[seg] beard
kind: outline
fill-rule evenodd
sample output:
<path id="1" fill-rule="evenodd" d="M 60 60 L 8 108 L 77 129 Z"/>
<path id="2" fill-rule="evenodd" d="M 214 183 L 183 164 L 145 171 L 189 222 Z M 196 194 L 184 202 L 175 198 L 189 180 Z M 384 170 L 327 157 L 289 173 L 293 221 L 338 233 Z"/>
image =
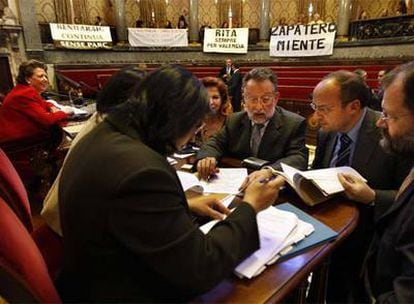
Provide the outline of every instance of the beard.
<path id="1" fill-rule="evenodd" d="M 381 146 L 386 152 L 396 154 L 400 156 L 407 157 L 412 157 L 414 152 L 414 130 L 411 130 L 408 135 L 396 138 L 391 138 L 387 130 L 388 129 L 382 129 L 382 138 L 380 141 Z"/>

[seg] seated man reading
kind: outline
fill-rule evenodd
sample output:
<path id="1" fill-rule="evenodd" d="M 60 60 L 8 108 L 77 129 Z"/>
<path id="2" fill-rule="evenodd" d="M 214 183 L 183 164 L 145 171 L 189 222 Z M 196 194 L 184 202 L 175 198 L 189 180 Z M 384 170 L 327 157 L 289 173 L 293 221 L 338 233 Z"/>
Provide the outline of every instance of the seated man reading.
<path id="1" fill-rule="evenodd" d="M 277 91 L 277 77 L 269 68 L 255 68 L 245 75 L 243 81 L 244 111 L 232 114 L 227 119 L 223 128 L 205 143 L 197 154 L 197 170 L 201 178 L 205 179 L 216 172 L 216 167 L 220 158 L 224 156 L 242 160 L 253 156 L 267 161 L 276 169 L 280 169 L 280 163 L 283 162 L 299 169 L 306 169 L 307 165 L 308 152 L 305 143 L 305 133 L 306 123 L 304 118 L 281 108 L 277 106 L 279 95 Z"/>

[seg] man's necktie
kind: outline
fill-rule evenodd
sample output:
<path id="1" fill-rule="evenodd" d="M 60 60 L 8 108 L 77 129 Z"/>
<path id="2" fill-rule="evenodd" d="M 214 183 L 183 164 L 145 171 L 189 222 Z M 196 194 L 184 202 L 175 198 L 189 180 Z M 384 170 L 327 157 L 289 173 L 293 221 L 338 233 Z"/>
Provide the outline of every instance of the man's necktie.
<path id="1" fill-rule="evenodd" d="M 335 167 L 343 166 L 347 166 L 349 165 L 350 155 L 351 145 L 352 141 L 348 136 L 347 134 L 343 133 L 340 137 L 340 147 L 337 158 Z"/>
<path id="2" fill-rule="evenodd" d="M 261 131 L 264 126 L 264 124 L 254 124 L 251 137 L 251 147 L 252 155 L 256 157 L 257 157 L 260 143 L 261 139 Z"/>
<path id="3" fill-rule="evenodd" d="M 403 182 L 399 190 L 398 191 L 396 198 L 397 199 L 405 190 L 414 180 L 414 168 L 413 168 Z"/>

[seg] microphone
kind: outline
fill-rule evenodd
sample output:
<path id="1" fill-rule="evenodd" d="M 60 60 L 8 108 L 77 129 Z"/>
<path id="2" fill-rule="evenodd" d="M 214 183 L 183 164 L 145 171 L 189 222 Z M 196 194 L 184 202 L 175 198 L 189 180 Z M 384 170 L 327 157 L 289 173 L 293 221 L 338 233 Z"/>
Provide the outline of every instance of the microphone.
<path id="1" fill-rule="evenodd" d="M 68 95 L 61 94 L 54 92 L 47 91 L 43 93 L 44 95 L 48 96 L 52 96 L 59 97 L 68 98 Z"/>
<path id="2" fill-rule="evenodd" d="M 73 80 L 68 77 L 63 75 L 63 74 L 56 72 L 56 77 L 63 81 L 64 81 L 68 83 L 72 86 L 77 89 L 80 89 L 81 87 L 81 85 L 77 82 Z"/>
<path id="3" fill-rule="evenodd" d="M 80 85 L 85 87 L 91 91 L 96 92 L 94 93 L 99 93 L 100 91 L 100 90 L 93 87 L 82 81 L 79 81 L 79 83 Z"/>

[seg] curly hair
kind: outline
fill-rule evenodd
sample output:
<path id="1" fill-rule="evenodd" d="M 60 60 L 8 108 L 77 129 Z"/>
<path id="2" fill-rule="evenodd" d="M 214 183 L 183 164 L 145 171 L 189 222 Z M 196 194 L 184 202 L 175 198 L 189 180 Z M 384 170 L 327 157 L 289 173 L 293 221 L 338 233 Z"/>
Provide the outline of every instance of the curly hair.
<path id="1" fill-rule="evenodd" d="M 201 79 L 202 84 L 207 88 L 214 87 L 218 89 L 220 95 L 221 101 L 221 103 L 219 113 L 225 116 L 227 116 L 233 112 L 228 92 L 228 89 L 226 85 L 221 79 L 214 77 L 205 77 Z"/>
<path id="2" fill-rule="evenodd" d="M 35 68 L 40 68 L 44 70 L 45 71 L 47 71 L 47 65 L 44 63 L 33 59 L 22 63 L 19 67 L 19 71 L 17 76 L 16 79 L 17 83 L 21 84 L 28 85 L 26 79 L 32 76 L 33 76 Z"/>

